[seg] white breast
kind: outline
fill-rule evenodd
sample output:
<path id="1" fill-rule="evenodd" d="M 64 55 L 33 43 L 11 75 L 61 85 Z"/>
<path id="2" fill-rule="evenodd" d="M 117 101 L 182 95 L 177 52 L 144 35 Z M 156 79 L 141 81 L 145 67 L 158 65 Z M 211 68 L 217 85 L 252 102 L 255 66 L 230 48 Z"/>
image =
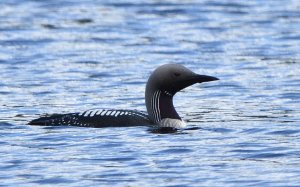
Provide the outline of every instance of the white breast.
<path id="1" fill-rule="evenodd" d="M 166 118 L 162 119 L 162 120 L 158 122 L 158 126 L 161 127 L 170 127 L 178 129 L 186 127 L 186 123 L 185 122 L 181 120 L 168 118 Z"/>

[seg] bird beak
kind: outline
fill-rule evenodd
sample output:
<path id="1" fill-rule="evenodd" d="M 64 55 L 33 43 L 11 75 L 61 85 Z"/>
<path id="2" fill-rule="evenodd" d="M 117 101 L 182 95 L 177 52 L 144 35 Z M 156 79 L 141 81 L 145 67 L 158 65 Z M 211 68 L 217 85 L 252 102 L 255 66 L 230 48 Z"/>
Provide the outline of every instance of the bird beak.
<path id="1" fill-rule="evenodd" d="M 195 78 L 198 83 L 207 82 L 219 80 L 218 78 L 212 76 L 202 75 L 196 75 Z"/>
<path id="2" fill-rule="evenodd" d="M 173 93 L 173 95 L 177 94 L 175 93 L 183 89 L 196 83 L 199 83 L 212 81 L 219 80 L 218 78 L 210 76 L 204 75 L 193 74 L 193 75 L 187 78 L 186 79 L 176 83 L 176 85 L 172 85 L 171 91 L 169 92 Z"/>

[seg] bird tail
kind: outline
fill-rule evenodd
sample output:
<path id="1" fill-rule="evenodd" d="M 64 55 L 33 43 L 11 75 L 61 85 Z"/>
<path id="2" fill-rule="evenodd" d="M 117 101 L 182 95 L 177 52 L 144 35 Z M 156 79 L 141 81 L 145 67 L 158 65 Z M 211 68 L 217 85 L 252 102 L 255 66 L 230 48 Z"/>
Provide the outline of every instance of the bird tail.
<path id="1" fill-rule="evenodd" d="M 66 115 L 64 114 L 51 114 L 53 115 L 48 115 L 40 117 L 41 118 L 35 119 L 33 120 L 28 123 L 30 125 L 37 125 L 42 126 L 55 125 L 55 123 L 52 123 L 64 117 Z M 57 125 L 59 125 L 58 122 Z"/>

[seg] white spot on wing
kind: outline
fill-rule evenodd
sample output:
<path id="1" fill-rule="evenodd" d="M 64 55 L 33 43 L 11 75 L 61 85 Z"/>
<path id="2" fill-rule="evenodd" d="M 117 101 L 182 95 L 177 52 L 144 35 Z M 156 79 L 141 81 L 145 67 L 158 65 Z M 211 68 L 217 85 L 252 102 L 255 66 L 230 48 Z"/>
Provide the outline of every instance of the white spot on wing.
<path id="1" fill-rule="evenodd" d="M 94 110 L 93 112 L 92 110 L 89 116 L 91 117 L 95 116 L 95 115 L 98 111 L 99 110 Z"/>
<path id="2" fill-rule="evenodd" d="M 120 113 L 120 111 L 118 111 L 115 113 L 115 117 L 117 117 Z"/>
<path id="3" fill-rule="evenodd" d="M 84 117 L 88 117 L 92 112 L 93 111 L 86 111 L 84 115 Z"/>
<path id="4" fill-rule="evenodd" d="M 103 110 L 100 115 L 103 116 L 106 114 L 106 110 Z"/>
<path id="5" fill-rule="evenodd" d="M 115 115 L 116 111 L 112 111 L 110 115 L 113 116 Z"/>

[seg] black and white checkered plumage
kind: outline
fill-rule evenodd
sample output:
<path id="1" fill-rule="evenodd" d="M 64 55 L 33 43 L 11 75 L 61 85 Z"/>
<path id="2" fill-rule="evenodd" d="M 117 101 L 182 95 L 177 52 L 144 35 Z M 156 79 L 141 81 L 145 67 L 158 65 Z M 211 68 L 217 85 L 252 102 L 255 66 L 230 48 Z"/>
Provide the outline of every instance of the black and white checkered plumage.
<path id="1" fill-rule="evenodd" d="M 92 110 L 88 110 L 81 113 L 57 114 L 50 115 L 46 116 L 33 120 L 28 124 L 33 125 L 56 126 L 62 125 L 69 126 L 92 127 L 112 127 L 141 126 L 154 124 L 149 120 L 147 113 L 139 111 L 133 110 L 119 110 L 107 109 L 109 110 L 101 109 L 94 109 Z"/>

